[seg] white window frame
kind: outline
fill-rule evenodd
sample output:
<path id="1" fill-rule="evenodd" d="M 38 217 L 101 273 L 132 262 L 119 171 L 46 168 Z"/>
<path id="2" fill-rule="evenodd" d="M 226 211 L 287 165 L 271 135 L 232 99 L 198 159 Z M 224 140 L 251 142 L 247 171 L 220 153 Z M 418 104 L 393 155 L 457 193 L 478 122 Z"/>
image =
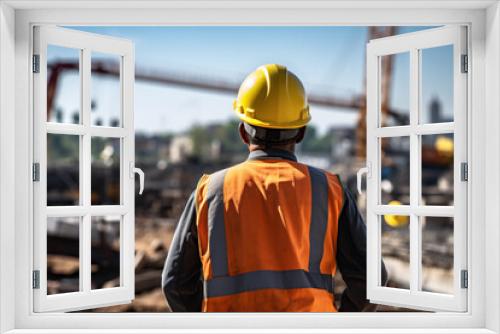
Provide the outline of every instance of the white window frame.
<path id="1" fill-rule="evenodd" d="M 39 272 L 39 288 L 34 289 L 34 312 L 61 311 L 71 311 L 127 303 L 134 299 L 134 281 L 135 270 L 134 259 L 135 231 L 134 224 L 135 220 L 134 171 L 134 149 L 135 137 L 133 112 L 134 70 L 134 47 L 131 41 L 52 26 L 35 26 L 33 40 L 34 53 L 39 57 L 39 73 L 33 73 L 33 84 L 34 114 L 33 119 L 34 139 L 33 143 L 34 162 L 38 164 L 39 181 L 33 183 L 34 207 L 34 220 L 33 229 L 34 237 L 33 268 Z M 80 103 L 80 124 L 48 122 L 47 117 L 47 48 L 50 44 L 79 51 Z M 47 295 L 47 221 L 48 217 L 79 217 L 79 291 L 75 292 Z M 47 134 L 70 135 L 79 136 L 79 204 L 71 206 L 47 206 Z M 91 63 L 92 51 L 115 56 L 119 59 L 120 76 L 118 82 L 120 89 L 120 116 L 119 127 L 91 126 Z M 91 285 L 91 244 L 92 218 L 96 216 L 118 216 L 120 241 L 119 254 L 120 281 L 118 287 L 92 290 Z M 92 205 L 91 200 L 91 140 L 95 137 L 120 139 L 120 203 L 113 205 Z"/>
<path id="2" fill-rule="evenodd" d="M 461 179 L 461 163 L 467 163 L 467 86 L 469 73 L 462 73 L 462 55 L 467 55 L 467 28 L 463 26 L 445 26 L 416 32 L 372 40 L 367 46 L 367 164 L 371 169 L 367 182 L 367 267 L 368 287 L 367 296 L 374 303 L 408 307 L 425 310 L 445 310 L 463 312 L 467 310 L 467 290 L 461 286 L 461 272 L 467 268 L 467 181 Z M 421 50 L 438 47 L 450 44 L 453 48 L 452 68 L 453 92 L 453 121 L 440 123 L 421 123 L 422 109 L 421 102 Z M 445 294 L 422 291 L 422 231 L 420 218 L 425 216 L 440 217 L 453 217 L 453 294 Z M 425 135 L 450 133 L 454 135 L 454 187 L 454 206 L 430 206 L 420 203 L 421 185 L 421 136 Z M 382 219 L 385 214 L 405 215 L 409 217 L 410 249 L 409 267 L 410 265 L 409 289 L 402 289 L 380 286 L 380 276 L 382 259 L 381 238 Z M 398 126 L 381 126 L 381 56 L 409 53 L 409 124 Z M 381 205 L 381 139 L 391 137 L 408 138 L 410 142 L 409 152 L 410 156 L 409 164 L 410 198 L 408 205 Z"/>
<path id="3" fill-rule="evenodd" d="M 172 332 L 179 328 L 190 328 L 208 332 L 232 332 L 231 328 L 257 332 L 264 328 L 269 332 L 278 332 L 280 328 L 287 332 L 345 332 L 348 327 L 361 333 L 402 332 L 423 333 L 500 333 L 500 291 L 500 228 L 497 223 L 500 219 L 500 180 L 499 176 L 500 116 L 500 104 L 500 10 L 496 1 L 412 1 L 305 1 L 285 2 L 276 0 L 227 2 L 219 1 L 202 2 L 189 0 L 183 2 L 133 1 L 124 2 L 106 1 L 74 1 L 70 2 L 6 0 L 0 3 L 0 271 L 0 332 L 25 333 L 57 332 L 74 333 L 109 333 L 127 329 L 129 333 L 158 333 L 160 328 L 167 328 L 162 332 Z M 31 174 L 32 152 L 32 116 L 30 63 L 32 26 L 37 24 L 80 25 L 348 25 L 414 25 L 465 24 L 470 26 L 471 86 L 469 90 L 468 145 L 470 172 L 468 214 L 468 257 L 471 262 L 469 268 L 468 311 L 464 313 L 336 314 L 65 314 L 36 314 L 32 312 L 31 260 L 33 210 L 29 206 L 32 190 Z"/>

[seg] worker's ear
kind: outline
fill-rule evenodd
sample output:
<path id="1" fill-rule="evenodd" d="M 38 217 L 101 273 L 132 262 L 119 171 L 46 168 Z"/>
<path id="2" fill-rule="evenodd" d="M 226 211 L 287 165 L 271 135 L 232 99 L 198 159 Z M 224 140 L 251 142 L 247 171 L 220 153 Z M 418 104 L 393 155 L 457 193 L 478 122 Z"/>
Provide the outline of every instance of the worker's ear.
<path id="1" fill-rule="evenodd" d="M 297 136 L 296 143 L 300 143 L 304 138 L 306 131 L 306 127 L 302 127 L 299 132 Z"/>
<path id="2" fill-rule="evenodd" d="M 239 125 L 239 134 L 242 141 L 247 145 L 251 144 L 247 133 L 244 127 L 244 124 L 241 122 Z"/>

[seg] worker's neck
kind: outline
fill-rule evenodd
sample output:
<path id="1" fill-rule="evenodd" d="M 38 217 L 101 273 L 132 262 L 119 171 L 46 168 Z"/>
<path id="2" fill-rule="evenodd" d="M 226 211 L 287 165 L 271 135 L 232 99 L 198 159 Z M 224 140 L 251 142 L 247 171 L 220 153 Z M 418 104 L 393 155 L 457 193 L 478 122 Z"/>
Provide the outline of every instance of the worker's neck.
<path id="1" fill-rule="evenodd" d="M 249 151 L 251 152 L 259 150 L 265 151 L 268 150 L 281 150 L 286 151 L 291 153 L 295 153 L 295 143 L 292 144 L 278 145 L 277 145 L 270 147 L 266 147 L 262 145 L 250 144 L 248 146 Z"/>

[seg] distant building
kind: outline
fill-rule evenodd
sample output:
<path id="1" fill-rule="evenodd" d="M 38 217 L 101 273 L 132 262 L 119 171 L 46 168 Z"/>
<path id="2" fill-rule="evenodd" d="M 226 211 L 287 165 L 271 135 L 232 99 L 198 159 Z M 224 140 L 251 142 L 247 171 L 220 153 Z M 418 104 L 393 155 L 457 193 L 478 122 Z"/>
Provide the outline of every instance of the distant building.
<path id="1" fill-rule="evenodd" d="M 438 98 L 437 97 L 433 97 L 431 101 L 429 106 L 430 116 L 430 123 L 437 123 L 441 122 L 442 118 L 441 111 L 442 111 L 441 104 Z"/>
<path id="2" fill-rule="evenodd" d="M 305 164 L 326 170 L 330 168 L 331 162 L 330 164 L 330 160 L 328 157 L 316 154 L 309 154 L 297 153 L 297 157 L 300 162 Z"/>
<path id="3" fill-rule="evenodd" d="M 217 161 L 221 159 L 222 151 L 222 144 L 221 140 L 217 139 L 213 139 L 210 146 L 210 156 L 212 161 Z"/>
<path id="4" fill-rule="evenodd" d="M 194 149 L 194 145 L 193 141 L 191 137 L 187 135 L 178 135 L 173 138 L 170 144 L 169 159 L 170 163 L 178 163 L 186 161 L 188 157 L 192 156 Z"/>
<path id="5" fill-rule="evenodd" d="M 307 164 L 320 168 L 330 170 L 333 165 L 339 166 L 341 164 L 347 164 L 354 156 L 354 150 L 356 137 L 355 136 L 355 129 L 351 127 L 337 127 L 333 128 L 330 128 L 327 133 L 320 138 L 328 140 L 327 151 L 313 152 L 304 150 L 300 145 L 297 150 L 297 155 L 300 161 Z"/>
<path id="6" fill-rule="evenodd" d="M 340 161 L 343 159 L 354 156 L 355 150 L 356 132 L 354 127 L 340 127 L 336 128 L 331 128 L 329 131 L 332 141 L 331 154 L 333 161 Z"/>
<path id="7" fill-rule="evenodd" d="M 169 136 L 161 135 L 154 135 L 136 134 L 135 138 L 136 152 L 136 161 L 140 164 L 157 164 L 158 161 L 168 161 L 170 157 L 170 147 L 171 139 Z"/>
<path id="8" fill-rule="evenodd" d="M 440 99 L 436 96 L 433 96 L 429 104 L 429 121 L 430 123 L 451 122 L 453 121 L 453 116 L 448 114 L 450 113 L 448 112 L 444 112 L 442 103 Z"/>

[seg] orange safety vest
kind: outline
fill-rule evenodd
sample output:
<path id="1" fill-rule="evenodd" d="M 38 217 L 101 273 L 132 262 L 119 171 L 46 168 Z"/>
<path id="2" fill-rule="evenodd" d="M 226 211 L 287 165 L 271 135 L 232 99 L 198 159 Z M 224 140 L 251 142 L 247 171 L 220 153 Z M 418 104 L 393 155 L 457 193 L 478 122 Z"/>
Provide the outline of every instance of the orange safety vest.
<path id="1" fill-rule="evenodd" d="M 333 289 L 333 277 L 336 271 L 336 258 L 338 221 L 343 203 L 343 189 L 337 176 L 300 163 L 275 157 L 269 157 L 265 159 L 248 160 L 240 164 L 201 178 L 198 184 L 196 194 L 198 243 L 202 266 L 204 285 L 204 296 L 202 311 L 207 312 L 335 312 Z"/>

